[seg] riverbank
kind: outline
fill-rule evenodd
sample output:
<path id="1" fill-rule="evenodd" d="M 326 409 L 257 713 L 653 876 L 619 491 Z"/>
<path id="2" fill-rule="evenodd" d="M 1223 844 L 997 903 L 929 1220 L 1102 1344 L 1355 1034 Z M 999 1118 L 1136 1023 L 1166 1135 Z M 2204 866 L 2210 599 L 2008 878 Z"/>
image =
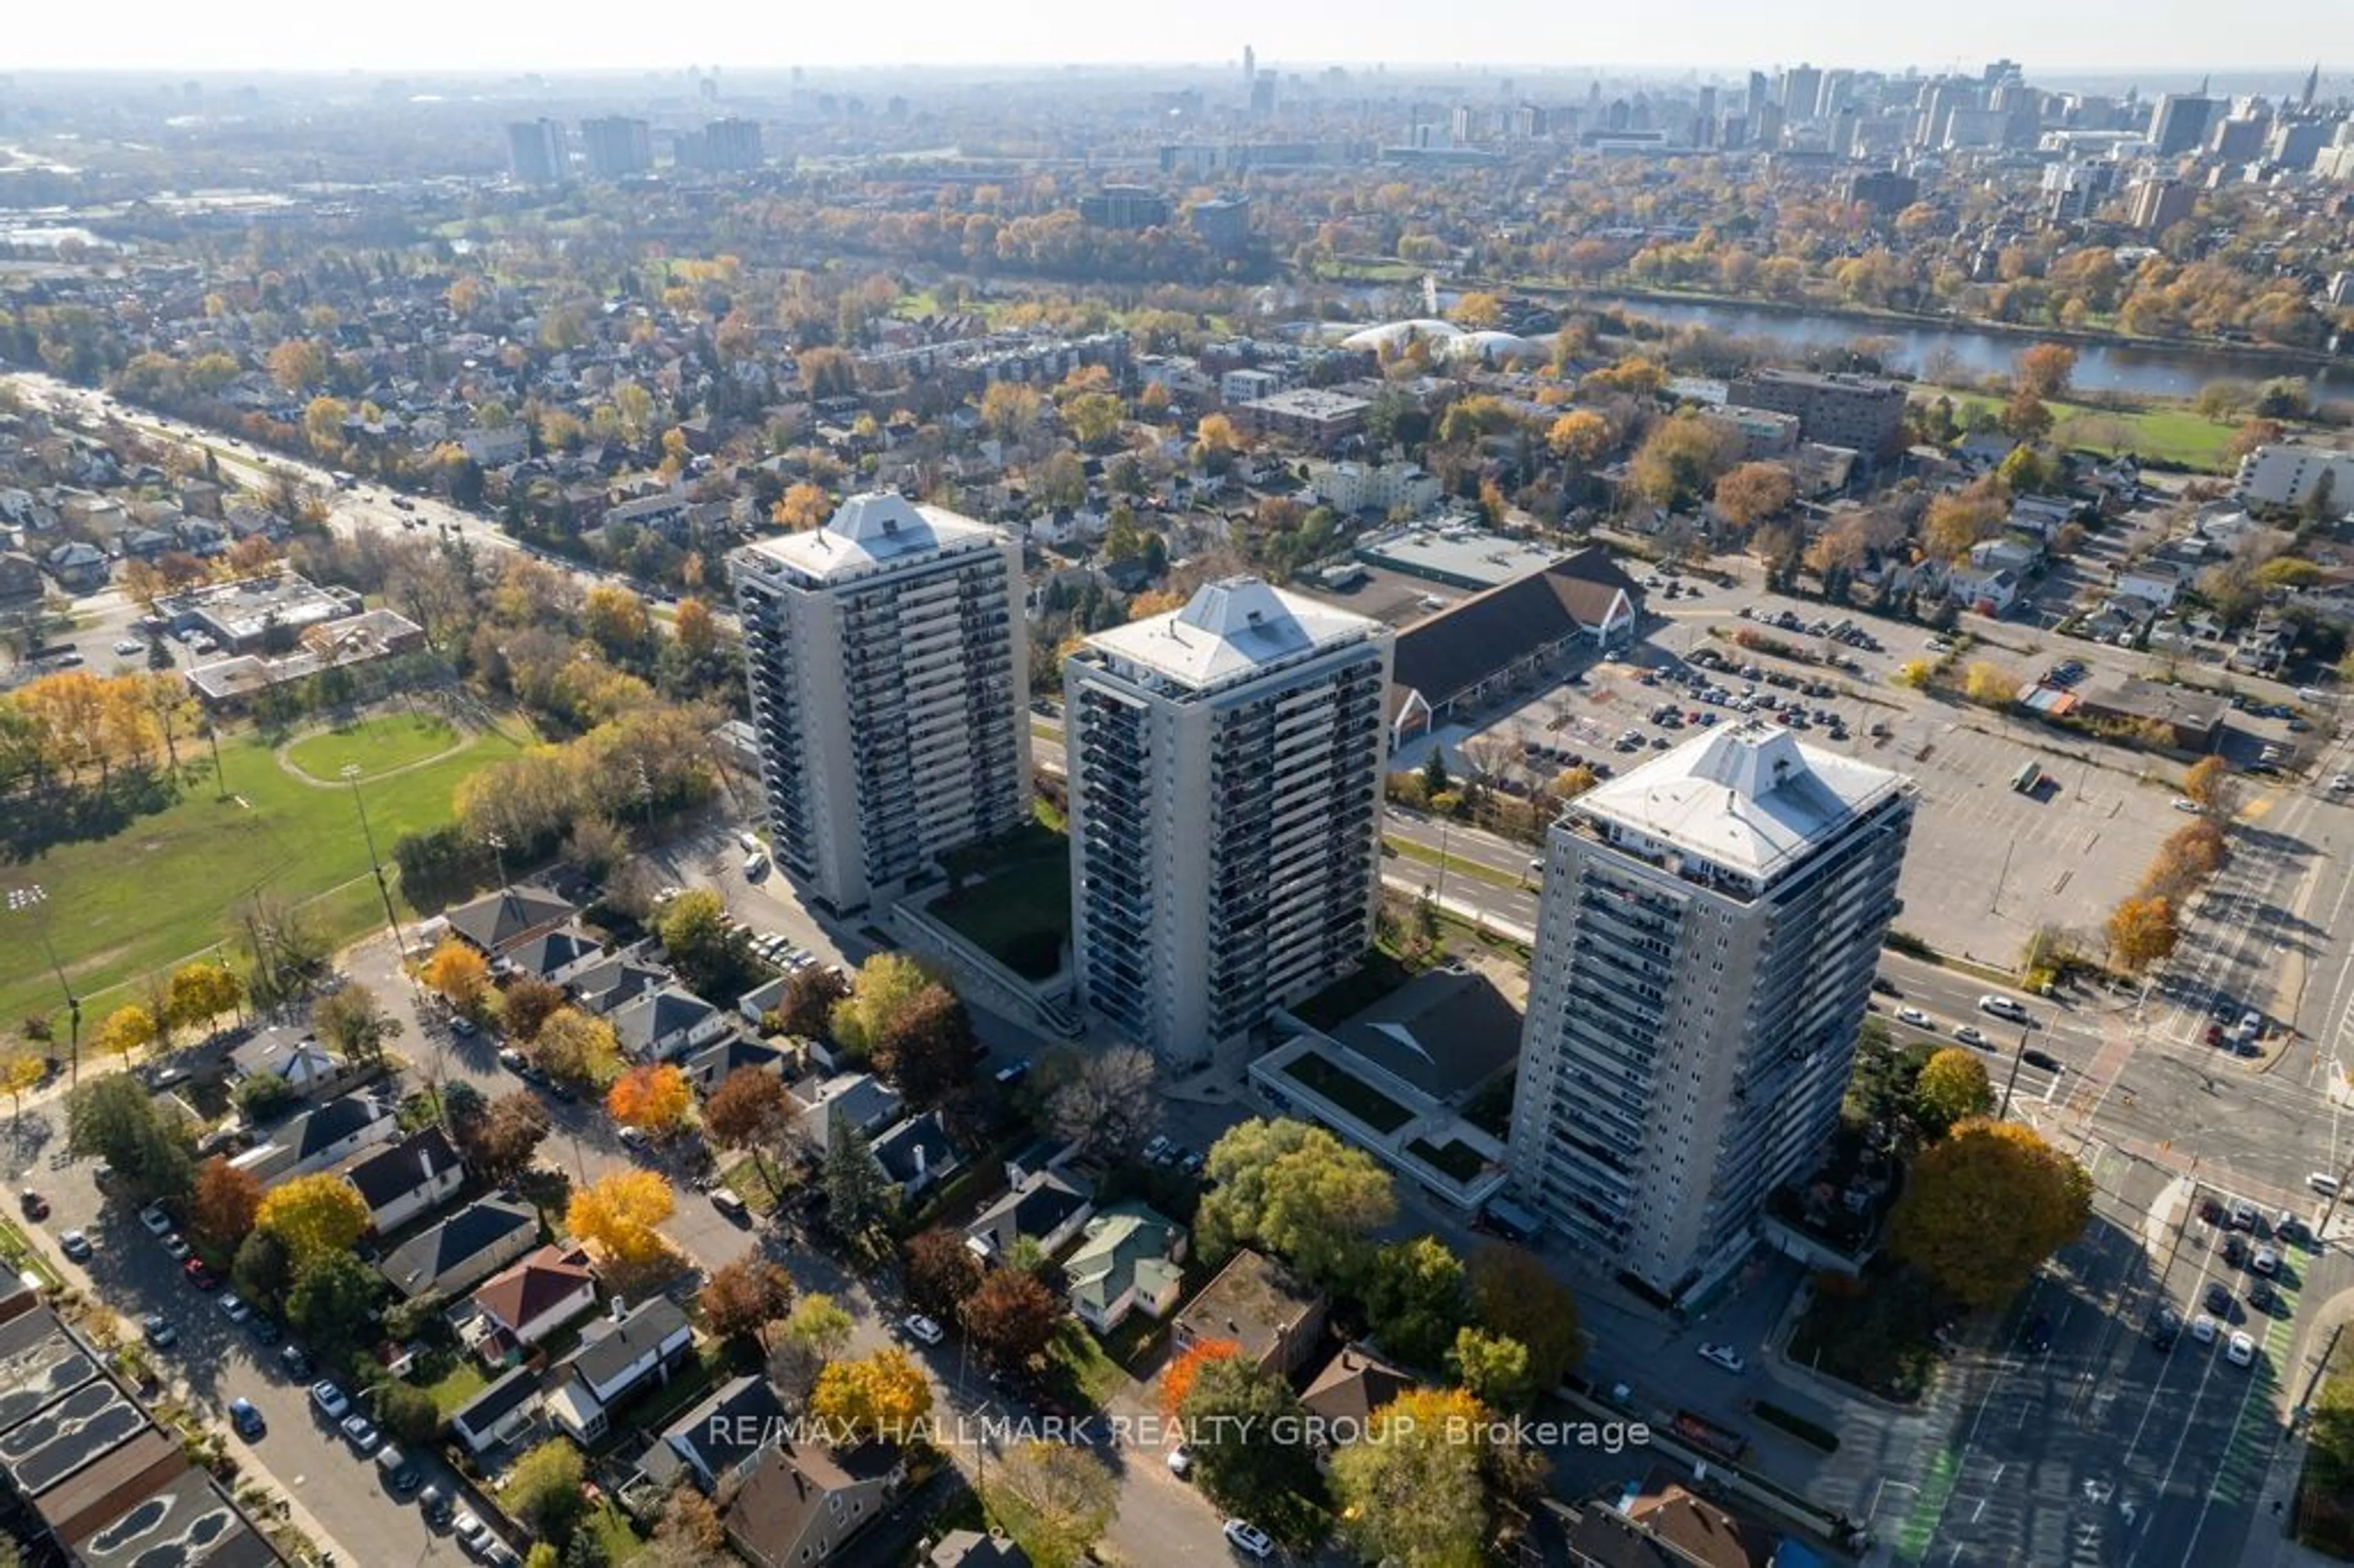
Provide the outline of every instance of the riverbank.
<path id="1" fill-rule="evenodd" d="M 2268 365 L 2282 374 L 2318 371 L 2354 372 L 2354 358 L 2317 350 L 2210 339 L 2136 335 L 2110 330 L 2031 325 L 1952 313 L 1913 313 L 1807 302 L 1790 302 L 1695 291 L 1639 289 L 1615 285 L 1588 287 L 1517 282 L 1510 286 L 1532 294 L 1566 298 L 1604 299 L 1744 312 L 1801 319 L 1828 319 L 1902 331 L 1967 332 L 2028 342 L 2060 342 L 2084 347 L 2221 355 Z"/>

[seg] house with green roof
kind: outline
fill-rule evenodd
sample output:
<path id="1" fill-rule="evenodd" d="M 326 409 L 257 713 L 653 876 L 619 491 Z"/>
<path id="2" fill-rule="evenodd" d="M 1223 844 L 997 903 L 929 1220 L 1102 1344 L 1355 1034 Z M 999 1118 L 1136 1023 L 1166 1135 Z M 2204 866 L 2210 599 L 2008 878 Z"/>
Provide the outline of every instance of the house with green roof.
<path id="1" fill-rule="evenodd" d="M 1088 1221 L 1079 1245 L 1064 1265 L 1070 1303 L 1077 1317 L 1100 1334 L 1117 1330 L 1131 1310 L 1141 1310 L 1158 1320 L 1174 1307 L 1181 1292 L 1187 1236 L 1184 1228 L 1140 1202 L 1126 1202 L 1106 1207 Z"/>

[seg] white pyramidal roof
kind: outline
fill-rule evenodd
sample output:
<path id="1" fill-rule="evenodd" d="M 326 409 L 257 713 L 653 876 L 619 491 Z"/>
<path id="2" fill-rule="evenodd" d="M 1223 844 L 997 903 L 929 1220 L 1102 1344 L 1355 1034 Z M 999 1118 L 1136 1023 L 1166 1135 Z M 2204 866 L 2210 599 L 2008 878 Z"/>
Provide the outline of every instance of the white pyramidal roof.
<path id="1" fill-rule="evenodd" d="M 1203 586 L 1182 609 L 1094 634 L 1087 644 L 1117 661 L 1136 664 L 1190 686 L 1207 688 L 1328 647 L 1357 641 L 1380 629 L 1380 623 L 1280 590 L 1253 577 L 1235 577 Z"/>
<path id="2" fill-rule="evenodd" d="M 1736 873 L 1765 878 L 1799 857 L 1854 816 L 1903 786 L 1903 776 L 1843 755 L 1803 746 L 1784 727 L 1752 720 L 1706 732 L 1580 797 L 1572 810 L 1585 816 L 1613 823 Z"/>
<path id="3" fill-rule="evenodd" d="M 760 541 L 750 548 L 800 572 L 821 578 L 870 568 L 995 537 L 997 532 L 986 524 L 938 506 L 911 502 L 893 491 L 856 494 L 846 499 L 821 529 Z"/>

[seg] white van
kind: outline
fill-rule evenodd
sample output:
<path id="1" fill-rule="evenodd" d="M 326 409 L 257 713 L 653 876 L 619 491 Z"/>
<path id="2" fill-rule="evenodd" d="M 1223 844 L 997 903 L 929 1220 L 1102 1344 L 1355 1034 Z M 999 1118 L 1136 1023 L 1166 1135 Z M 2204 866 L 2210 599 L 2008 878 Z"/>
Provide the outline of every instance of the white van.
<path id="1" fill-rule="evenodd" d="M 2326 1197 L 2337 1197 L 2340 1184 L 2338 1179 L 2325 1172 L 2314 1172 L 2307 1177 L 2308 1185 L 2317 1193 Z"/>
<path id="2" fill-rule="evenodd" d="M 768 871 L 769 863 L 765 853 L 757 853 L 748 856 L 743 865 L 743 874 L 749 880 L 758 881 Z"/>

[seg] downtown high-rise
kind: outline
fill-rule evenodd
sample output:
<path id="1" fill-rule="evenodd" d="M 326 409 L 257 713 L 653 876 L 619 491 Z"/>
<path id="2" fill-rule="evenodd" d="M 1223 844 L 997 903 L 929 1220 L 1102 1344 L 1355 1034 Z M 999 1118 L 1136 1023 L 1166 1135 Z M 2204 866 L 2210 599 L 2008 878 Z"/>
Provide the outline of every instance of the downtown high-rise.
<path id="1" fill-rule="evenodd" d="M 1787 729 L 1753 721 L 1710 731 L 1575 800 L 1551 831 L 1510 1137 L 1509 1168 L 1513 1194 L 1575 1248 L 1672 1298 L 1702 1289 L 1747 1253 L 1768 1196 L 1812 1171 L 1837 1123 L 1882 939 L 1899 906 L 1896 892 L 1915 800 L 1909 779 L 1845 756 L 1802 746 Z"/>
<path id="2" fill-rule="evenodd" d="M 1082 999 L 1101 1019 L 1174 1067 L 1197 1065 L 1261 1024 L 1273 1008 L 1309 995 L 1355 965 L 1371 942 L 1376 904 L 1385 695 L 1394 638 L 1382 624 L 1246 577 L 1205 585 L 1181 609 L 1095 634 L 1065 662 L 1075 947 Z"/>
<path id="3" fill-rule="evenodd" d="M 777 863 L 830 909 L 849 913 L 889 898 L 938 868 L 947 853 L 1016 827 L 1026 818 L 1031 738 L 1023 712 L 1028 675 L 1020 546 L 1007 534 L 975 520 L 886 492 L 850 497 L 822 528 L 761 541 L 730 557 L 745 638 L 749 686 Z"/>

